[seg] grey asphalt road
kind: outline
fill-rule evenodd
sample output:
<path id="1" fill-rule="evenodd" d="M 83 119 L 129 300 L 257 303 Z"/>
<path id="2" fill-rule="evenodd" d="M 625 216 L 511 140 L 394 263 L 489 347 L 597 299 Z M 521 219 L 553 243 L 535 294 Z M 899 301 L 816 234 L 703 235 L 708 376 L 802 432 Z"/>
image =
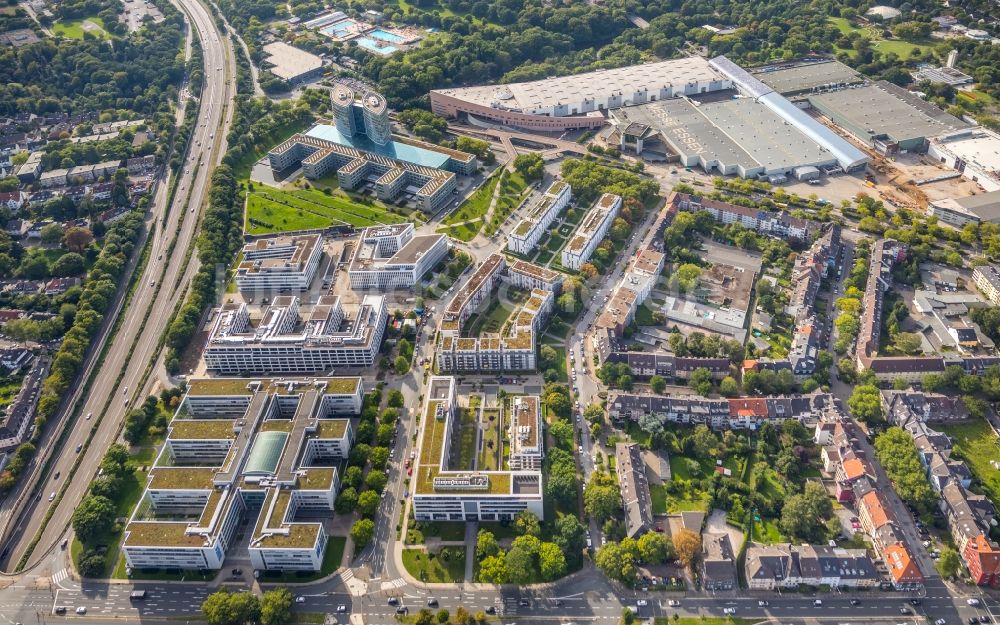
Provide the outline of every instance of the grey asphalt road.
<path id="1" fill-rule="evenodd" d="M 11 519 L 15 524 L 12 540 L 4 548 L 8 553 L 6 569 L 17 563 L 34 537 L 36 528 L 42 528 L 41 537 L 28 562 L 29 568 L 60 540 L 69 524 L 72 513 L 84 494 L 92 476 L 96 475 L 103 453 L 116 439 L 128 405 L 141 399 L 148 386 L 144 376 L 148 363 L 157 355 L 159 337 L 197 267 L 197 257 L 186 260 L 184 252 L 195 238 L 201 207 L 206 199 L 213 166 L 221 160 L 232 111 L 231 102 L 235 93 L 235 63 L 227 40 L 221 37 L 208 10 L 198 0 L 177 0 L 194 26 L 205 54 L 206 72 L 198 122 L 195 127 L 191 150 L 182 170 L 177 191 L 166 226 L 156 232 L 150 259 L 139 281 L 138 293 L 123 314 L 122 322 L 92 387 L 75 421 L 62 426 L 72 429 L 61 450 L 72 450 L 78 445 L 85 445 L 81 454 L 63 453 L 58 455 L 47 473 L 37 478 L 51 484 L 51 490 L 65 489 L 49 522 L 43 522 L 51 504 L 43 496 L 30 502 Z M 80 463 L 73 483 L 65 484 L 77 459 Z M 163 209 L 161 205 L 150 220 L 158 222 Z M 94 416 L 89 421 L 84 416 L 90 413 Z"/>

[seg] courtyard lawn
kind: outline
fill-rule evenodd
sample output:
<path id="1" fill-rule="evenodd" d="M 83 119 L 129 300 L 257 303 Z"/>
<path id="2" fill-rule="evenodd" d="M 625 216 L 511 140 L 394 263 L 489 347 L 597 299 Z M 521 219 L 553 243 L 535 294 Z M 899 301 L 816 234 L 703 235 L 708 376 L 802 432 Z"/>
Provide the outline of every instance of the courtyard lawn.
<path id="1" fill-rule="evenodd" d="M 490 471 L 499 470 L 499 455 L 503 447 L 503 442 L 501 433 L 502 425 L 500 421 L 500 410 L 495 408 L 490 408 L 482 410 L 483 437 L 483 444 L 478 458 L 477 471 Z"/>
<path id="2" fill-rule="evenodd" d="M 365 227 L 375 225 L 401 223 L 404 218 L 375 203 L 363 204 L 339 192 L 329 194 L 313 189 L 286 190 L 255 184 L 253 190 L 248 193 L 246 224 L 246 234 L 267 234 L 277 232 L 324 228 L 346 224 L 356 227 Z"/>
<path id="3" fill-rule="evenodd" d="M 969 423 L 954 425 L 943 425 L 939 428 L 954 439 L 954 455 L 958 456 L 968 464 L 977 482 L 991 500 L 997 501 L 1000 496 L 1000 472 L 990 463 L 1000 461 L 1000 443 L 990 427 L 984 420 L 977 420 Z"/>
<path id="4" fill-rule="evenodd" d="M 764 544 L 774 544 L 786 542 L 786 538 L 782 534 L 775 520 L 765 519 L 761 521 L 754 521 L 752 536 L 753 542 Z"/>
<path id="5" fill-rule="evenodd" d="M 465 561 L 465 552 L 463 547 L 443 547 L 437 555 L 417 549 L 404 549 L 402 556 L 405 568 L 412 576 L 426 583 L 454 583 L 464 581 Z"/>
<path id="6" fill-rule="evenodd" d="M 498 333 L 513 311 L 513 310 L 498 299 L 491 301 L 489 308 L 484 312 L 475 314 L 467 324 L 467 336 L 477 336 L 483 332 Z"/>
<path id="7" fill-rule="evenodd" d="M 102 19 L 95 16 L 78 20 L 62 21 L 57 22 L 52 25 L 52 30 L 55 35 L 73 39 L 83 39 L 86 32 L 96 37 L 109 40 L 110 36 L 104 28 L 104 24 Z"/>
<path id="8" fill-rule="evenodd" d="M 649 486 L 651 498 L 651 506 L 653 514 L 667 514 L 667 502 L 668 496 L 666 491 L 666 487 L 660 484 L 650 484 Z"/>
<path id="9" fill-rule="evenodd" d="M 472 471 L 477 453 L 478 433 L 475 410 L 468 408 L 460 408 L 457 436 L 453 439 L 456 444 L 452 445 L 450 464 L 453 470 Z"/>

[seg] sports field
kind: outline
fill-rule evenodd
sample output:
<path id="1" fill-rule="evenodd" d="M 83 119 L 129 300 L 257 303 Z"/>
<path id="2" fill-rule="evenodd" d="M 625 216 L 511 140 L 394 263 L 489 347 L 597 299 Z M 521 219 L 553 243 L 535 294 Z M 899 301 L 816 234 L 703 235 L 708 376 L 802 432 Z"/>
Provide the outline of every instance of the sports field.
<path id="1" fill-rule="evenodd" d="M 369 204 L 359 202 L 345 195 L 334 192 L 329 194 L 311 189 L 284 190 L 255 184 L 254 189 L 248 193 L 245 230 L 247 234 L 259 235 L 280 232 L 325 228 L 333 226 L 346 225 L 364 227 L 381 224 L 401 223 L 406 219 L 402 216 L 389 212 L 387 208 L 373 202 Z"/>

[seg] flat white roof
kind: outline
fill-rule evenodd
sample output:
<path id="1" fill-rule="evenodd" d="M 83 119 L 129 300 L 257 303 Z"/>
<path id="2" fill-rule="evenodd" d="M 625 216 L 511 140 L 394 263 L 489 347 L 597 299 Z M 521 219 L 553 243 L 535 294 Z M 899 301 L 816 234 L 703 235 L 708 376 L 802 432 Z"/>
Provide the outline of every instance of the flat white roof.
<path id="1" fill-rule="evenodd" d="M 582 102 L 591 98 L 603 102 L 620 91 L 624 98 L 645 89 L 658 92 L 661 88 L 671 85 L 679 86 L 698 81 L 706 82 L 725 79 L 720 74 L 710 67 L 707 60 L 701 57 L 690 57 L 679 59 L 622 67 L 566 76 L 548 78 L 530 82 L 436 90 L 436 92 L 486 107 L 498 102 L 508 109 L 517 109 L 527 112 L 537 109 Z"/>
<path id="2" fill-rule="evenodd" d="M 974 163 L 985 169 L 996 172 L 1000 170 L 1000 135 L 982 128 L 977 128 L 970 132 L 957 133 L 953 135 L 940 137 L 940 141 L 945 147 L 949 151 L 966 162 Z"/>
<path id="3" fill-rule="evenodd" d="M 316 55 L 282 42 L 274 42 L 264 46 L 263 50 L 268 54 L 267 63 L 274 65 L 269 70 L 281 79 L 288 80 L 322 67 L 322 59 Z"/>

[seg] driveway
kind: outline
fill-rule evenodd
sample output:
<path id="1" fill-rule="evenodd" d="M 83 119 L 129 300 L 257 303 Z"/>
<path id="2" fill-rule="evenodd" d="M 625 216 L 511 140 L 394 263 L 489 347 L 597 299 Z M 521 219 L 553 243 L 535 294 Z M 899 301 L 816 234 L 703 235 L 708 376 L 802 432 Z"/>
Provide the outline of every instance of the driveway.
<path id="1" fill-rule="evenodd" d="M 728 534 L 734 553 L 739 552 L 744 540 L 744 533 L 726 522 L 726 511 L 719 509 L 713 509 L 709 515 L 706 525 L 705 532 L 720 533 L 724 533 Z"/>

